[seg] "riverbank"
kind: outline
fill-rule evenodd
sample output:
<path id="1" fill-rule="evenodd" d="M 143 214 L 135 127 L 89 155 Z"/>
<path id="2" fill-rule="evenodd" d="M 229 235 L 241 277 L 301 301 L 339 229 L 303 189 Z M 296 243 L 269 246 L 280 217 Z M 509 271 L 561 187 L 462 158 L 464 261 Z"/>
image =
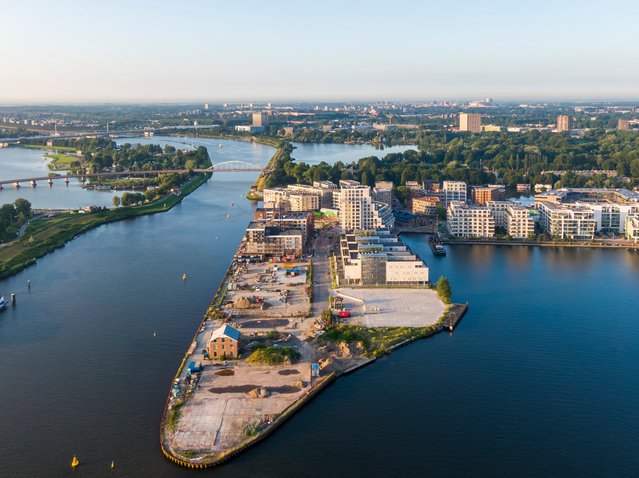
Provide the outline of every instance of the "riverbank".
<path id="1" fill-rule="evenodd" d="M 172 194 L 150 204 L 134 207 L 124 207 L 83 214 L 77 213 L 66 213 L 58 214 L 51 218 L 38 219 L 30 223 L 19 240 L 0 246 L 0 279 L 8 277 L 35 263 L 37 259 L 63 246 L 68 242 L 81 234 L 101 225 L 134 217 L 165 212 L 172 208 L 188 195 L 200 186 L 208 181 L 210 174 L 194 177 L 181 188 L 180 194 L 176 195 Z"/>
<path id="2" fill-rule="evenodd" d="M 275 168 L 277 164 L 277 162 L 286 151 L 285 147 L 286 143 L 284 144 L 280 144 L 277 150 L 266 166 L 262 173 L 258 176 L 250 190 L 247 194 L 247 199 L 252 200 L 263 200 L 263 196 L 262 192 L 265 187 L 265 183 L 268 176 Z"/>
<path id="3" fill-rule="evenodd" d="M 518 240 L 475 239 L 477 240 L 463 239 L 443 239 L 442 243 L 448 245 L 476 245 L 499 246 L 528 246 L 570 248 L 590 248 L 613 249 L 618 249 L 639 250 L 639 243 L 634 243 L 627 241 L 619 241 L 597 240 L 568 242 L 566 241 L 556 241 Z"/>

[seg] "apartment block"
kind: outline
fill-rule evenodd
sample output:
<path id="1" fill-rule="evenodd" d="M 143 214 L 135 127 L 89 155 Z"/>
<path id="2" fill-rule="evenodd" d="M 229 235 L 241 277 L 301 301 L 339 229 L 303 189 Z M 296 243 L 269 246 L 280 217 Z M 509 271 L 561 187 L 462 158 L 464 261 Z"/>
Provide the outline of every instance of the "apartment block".
<path id="1" fill-rule="evenodd" d="M 340 192 L 333 195 L 338 197 L 340 219 L 342 230 L 347 231 L 386 228 L 391 230 L 394 226 L 394 218 L 391 207 L 387 204 L 373 200 L 370 187 L 362 185 L 355 181 L 340 181 Z"/>
<path id="2" fill-rule="evenodd" d="M 502 186 L 478 186 L 471 188 L 471 196 L 474 203 L 480 205 L 486 205 L 490 201 L 501 201 L 505 200 L 506 194 L 506 189 Z"/>
<path id="3" fill-rule="evenodd" d="M 540 216 L 540 226 L 546 233 L 555 238 L 562 239 L 571 239 L 575 240 L 586 239 L 593 239 L 597 226 L 594 213 L 589 209 L 572 204 L 555 204 L 547 202 L 536 202 L 535 206 L 539 212 Z"/>
<path id="4" fill-rule="evenodd" d="M 432 196 L 421 197 L 412 199 L 412 214 L 432 215 L 436 215 L 438 208 L 442 203 L 438 197 Z"/>
<path id="5" fill-rule="evenodd" d="M 449 231 L 452 236 L 466 238 L 473 238 L 494 237 L 495 231 L 495 221 L 492 210 L 485 206 L 469 205 L 459 201 L 451 201 L 448 206 L 447 211 L 447 226 Z"/>

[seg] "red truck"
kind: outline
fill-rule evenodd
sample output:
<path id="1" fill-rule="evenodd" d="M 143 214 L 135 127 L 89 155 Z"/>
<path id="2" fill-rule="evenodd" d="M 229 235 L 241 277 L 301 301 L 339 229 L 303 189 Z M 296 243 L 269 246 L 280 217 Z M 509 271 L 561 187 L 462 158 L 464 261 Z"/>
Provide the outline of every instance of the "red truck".
<path id="1" fill-rule="evenodd" d="M 345 311 L 339 311 L 338 313 L 338 317 L 341 318 L 346 318 L 350 317 L 351 314 L 350 311 Z"/>

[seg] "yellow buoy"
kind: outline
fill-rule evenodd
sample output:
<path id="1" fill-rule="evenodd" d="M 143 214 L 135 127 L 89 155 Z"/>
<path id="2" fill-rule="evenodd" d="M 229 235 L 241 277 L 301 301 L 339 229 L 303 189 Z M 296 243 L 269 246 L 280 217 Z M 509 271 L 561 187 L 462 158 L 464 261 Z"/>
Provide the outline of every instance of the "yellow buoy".
<path id="1" fill-rule="evenodd" d="M 111 469 L 114 469 L 115 468 L 115 464 L 114 459 L 111 464 Z"/>
<path id="2" fill-rule="evenodd" d="M 75 455 L 74 455 L 73 459 L 71 463 L 71 466 L 74 468 L 78 466 L 79 465 L 79 461 Z"/>
<path id="3" fill-rule="evenodd" d="M 183 274 L 182 279 L 184 281 L 186 281 L 187 277 L 186 274 Z"/>

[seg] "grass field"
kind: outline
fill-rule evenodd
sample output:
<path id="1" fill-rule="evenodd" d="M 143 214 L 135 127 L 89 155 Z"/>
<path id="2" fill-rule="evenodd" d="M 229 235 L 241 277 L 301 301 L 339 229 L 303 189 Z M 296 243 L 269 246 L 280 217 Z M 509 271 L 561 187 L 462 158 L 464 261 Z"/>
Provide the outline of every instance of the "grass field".
<path id="1" fill-rule="evenodd" d="M 60 153 L 48 153 L 44 156 L 52 160 L 48 165 L 49 169 L 54 170 L 67 170 L 71 169 L 80 165 L 79 157 L 75 156 L 71 156 L 66 154 Z"/>
<path id="2" fill-rule="evenodd" d="M 75 152 L 76 148 L 72 147 L 58 146 L 50 146 L 30 144 L 22 144 L 19 146 L 29 149 L 38 149 L 56 151 L 65 152 L 63 151 L 70 152 Z"/>

